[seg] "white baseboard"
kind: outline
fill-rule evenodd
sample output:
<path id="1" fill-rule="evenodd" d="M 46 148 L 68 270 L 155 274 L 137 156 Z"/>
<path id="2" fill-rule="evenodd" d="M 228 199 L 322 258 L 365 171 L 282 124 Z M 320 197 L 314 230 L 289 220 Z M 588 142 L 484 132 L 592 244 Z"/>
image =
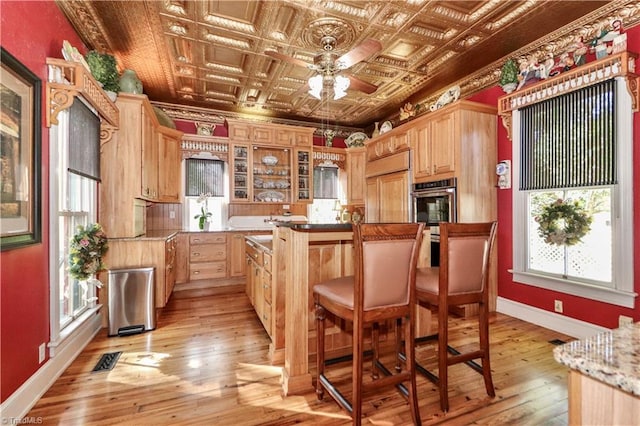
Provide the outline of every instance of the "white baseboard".
<path id="1" fill-rule="evenodd" d="M 102 315 L 98 313 L 82 324 L 74 334 L 58 347 L 58 352 L 44 364 L 21 386 L 0 405 L 1 424 L 17 424 L 29 411 L 93 338 L 101 328 Z"/>
<path id="2" fill-rule="evenodd" d="M 527 322 L 565 334 L 579 339 L 583 339 L 605 331 L 610 331 L 610 329 L 558 314 L 500 297 L 497 297 L 497 312 L 517 318 Z"/>

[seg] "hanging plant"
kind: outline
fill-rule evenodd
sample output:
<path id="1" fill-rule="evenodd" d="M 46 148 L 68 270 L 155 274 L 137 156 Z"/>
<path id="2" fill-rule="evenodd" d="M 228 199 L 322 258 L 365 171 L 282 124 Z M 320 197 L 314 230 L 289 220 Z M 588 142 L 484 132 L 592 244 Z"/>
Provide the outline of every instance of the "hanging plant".
<path id="1" fill-rule="evenodd" d="M 554 202 L 544 207 L 540 215 L 535 217 L 535 221 L 539 223 L 538 232 L 539 236 L 548 244 L 563 245 L 570 246 L 579 243 L 584 236 L 591 230 L 590 226 L 592 222 L 592 216 L 587 213 L 580 202 L 559 199 Z"/>

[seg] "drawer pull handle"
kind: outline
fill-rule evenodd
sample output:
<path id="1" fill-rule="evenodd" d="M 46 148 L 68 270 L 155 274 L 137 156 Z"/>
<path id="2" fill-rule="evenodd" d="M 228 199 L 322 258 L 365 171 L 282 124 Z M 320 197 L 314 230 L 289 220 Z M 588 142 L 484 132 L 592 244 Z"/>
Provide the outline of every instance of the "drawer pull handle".
<path id="1" fill-rule="evenodd" d="M 195 252 L 191 254 L 193 254 L 193 256 L 200 256 L 200 253 L 196 252 Z"/>
<path id="2" fill-rule="evenodd" d="M 194 271 L 194 275 L 196 275 L 200 273 L 200 271 Z"/>

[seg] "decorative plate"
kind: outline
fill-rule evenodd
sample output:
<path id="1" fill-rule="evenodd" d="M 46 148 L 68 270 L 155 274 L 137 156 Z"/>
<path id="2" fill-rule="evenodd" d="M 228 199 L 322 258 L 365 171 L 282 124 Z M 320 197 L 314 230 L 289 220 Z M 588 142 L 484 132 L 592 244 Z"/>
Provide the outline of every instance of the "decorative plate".
<path id="1" fill-rule="evenodd" d="M 270 155 L 262 157 L 262 163 L 269 166 L 273 166 L 277 164 L 279 162 L 278 161 L 277 157 Z"/>
<path id="2" fill-rule="evenodd" d="M 279 202 L 284 200 L 285 196 L 283 193 L 276 191 L 263 191 L 256 196 L 260 201 L 267 202 Z"/>
<path id="3" fill-rule="evenodd" d="M 383 134 L 391 130 L 392 130 L 392 124 L 390 121 L 387 121 L 383 122 L 379 130 L 381 135 L 382 134 Z"/>
<path id="4" fill-rule="evenodd" d="M 359 147 L 364 146 L 364 141 L 368 139 L 367 135 L 365 133 L 361 132 L 355 132 L 345 139 L 345 143 L 347 147 Z"/>

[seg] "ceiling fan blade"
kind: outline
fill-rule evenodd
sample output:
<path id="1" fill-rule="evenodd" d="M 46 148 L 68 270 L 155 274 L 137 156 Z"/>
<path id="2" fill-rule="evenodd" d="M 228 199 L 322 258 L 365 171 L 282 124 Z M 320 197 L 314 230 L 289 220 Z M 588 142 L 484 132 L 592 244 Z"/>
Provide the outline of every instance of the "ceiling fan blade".
<path id="1" fill-rule="evenodd" d="M 335 64 L 341 69 L 346 69 L 363 60 L 382 49 L 382 45 L 379 41 L 372 39 L 366 39 L 360 44 L 337 59 Z"/>
<path id="2" fill-rule="evenodd" d="M 291 63 L 291 64 L 311 69 L 313 68 L 313 65 L 301 60 L 288 56 L 272 50 L 266 50 L 265 54 L 274 58 L 280 60 Z"/>
<path id="3" fill-rule="evenodd" d="M 372 94 L 376 91 L 378 87 L 353 76 L 347 75 L 350 81 L 349 89 L 355 89 L 368 94 Z"/>

